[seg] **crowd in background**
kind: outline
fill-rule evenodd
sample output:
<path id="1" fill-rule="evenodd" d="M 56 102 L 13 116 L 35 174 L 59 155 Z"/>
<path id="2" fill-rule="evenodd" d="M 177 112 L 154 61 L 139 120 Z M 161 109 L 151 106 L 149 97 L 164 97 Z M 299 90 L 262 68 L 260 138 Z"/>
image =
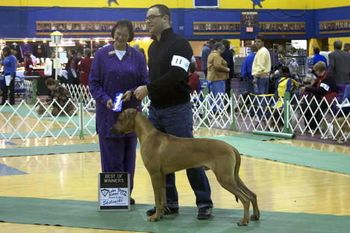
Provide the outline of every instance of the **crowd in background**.
<path id="1" fill-rule="evenodd" d="M 283 109 L 283 98 L 287 92 L 293 95 L 304 96 L 302 95 L 314 96 L 320 101 L 324 96 L 329 103 L 336 97 L 340 103 L 349 98 L 347 88 L 350 82 L 350 44 L 343 44 L 338 40 L 334 42 L 334 51 L 329 53 L 322 52 L 316 47 L 312 48 L 314 55 L 307 61 L 308 68 L 304 74 L 300 74 L 300 52 L 291 46 L 288 50 L 281 44 L 275 44 L 270 48 L 265 47 L 263 38 L 257 37 L 251 46 L 248 55 L 244 60 L 239 70 L 235 69 L 235 53 L 228 40 L 209 40 L 203 46 L 200 59 L 202 67 L 198 67 L 194 57 L 188 69 L 188 84 L 191 92 L 201 92 L 203 80 L 207 83 L 208 89 L 215 97 L 221 94 L 230 95 L 232 88 L 232 81 L 235 77 L 241 79 L 240 92 L 243 96 L 251 95 L 264 96 L 273 95 L 279 99 L 274 107 Z M 4 69 L 4 76 L 9 75 L 15 76 L 15 71 L 10 71 L 12 66 L 16 68 L 20 65 L 24 67 L 24 76 L 39 75 L 34 68 L 39 64 L 44 65 L 45 76 L 54 78 L 56 70 L 53 65 L 54 54 L 49 58 L 44 59 L 43 48 L 39 46 L 33 53 L 27 51 L 23 54 L 23 58 L 19 58 L 16 46 L 6 46 L 2 54 L 2 65 Z M 89 74 L 93 60 L 92 51 L 86 48 L 82 54 L 74 49 L 67 49 L 67 61 L 64 68 L 65 74 L 59 76 L 60 83 L 64 83 L 87 86 Z M 14 104 L 14 81 L 5 86 L 5 82 L 1 82 L 1 105 L 8 99 L 10 104 Z M 325 73 L 320 76 L 315 69 L 315 65 L 320 62 L 324 65 L 317 66 L 319 70 L 325 68 Z M 313 113 L 316 119 L 320 118 L 320 113 L 306 112 L 306 118 L 312 118 Z M 333 80 L 335 88 L 325 85 L 323 80 Z M 217 103 L 218 106 L 212 106 L 215 113 L 218 107 L 222 107 L 224 103 Z M 312 112 L 317 110 L 318 106 L 313 105 L 309 108 Z M 145 55 L 144 50 L 135 44 L 136 49 Z M 310 126 L 316 129 L 316 124 L 311 121 Z M 258 112 L 257 121 L 261 118 L 262 114 Z M 319 90 L 327 90 L 315 92 L 315 88 Z M 199 74 L 198 70 L 202 71 L 203 75 Z M 321 106 L 322 110 L 326 106 Z M 237 93 L 238 89 L 233 91 Z"/>
<path id="2" fill-rule="evenodd" d="M 301 75 L 298 60 L 300 56 L 297 50 L 292 47 L 287 52 L 283 45 L 278 45 L 274 44 L 273 48 L 267 49 L 264 44 L 263 38 L 257 37 L 254 42 L 250 47 L 250 52 L 244 60 L 242 64 L 240 73 L 241 83 L 240 94 L 246 97 L 250 95 L 259 98 L 265 99 L 273 96 L 276 100 L 276 104 L 272 107 L 283 112 L 284 98 L 287 92 L 291 96 L 296 95 L 299 99 L 306 95 L 308 101 L 302 107 L 305 111 L 305 119 L 309 124 L 311 130 L 317 131 L 322 117 L 321 111 L 326 111 L 328 107 L 334 112 L 336 116 L 345 117 L 348 115 L 350 107 L 347 101 L 350 101 L 350 55 L 349 50 L 350 44 L 343 45 L 339 39 L 334 42 L 334 52 L 320 54 L 320 50 L 317 46 L 313 48 L 314 55 L 306 61 L 306 72 Z M 223 44 L 225 40 L 218 42 L 210 40 L 203 47 L 201 56 L 202 66 L 202 70 L 208 83 L 209 90 L 215 96 L 219 93 L 230 93 L 231 86 L 231 81 L 235 74 L 233 69 L 234 65 L 234 57 L 228 46 Z M 255 118 L 258 122 L 263 118 L 263 113 L 258 111 Z M 331 106 L 333 99 L 337 98 L 338 102 L 343 104 L 339 106 Z M 265 101 L 260 101 L 260 105 L 267 105 Z M 310 101 L 315 98 L 317 101 Z M 214 112 L 217 107 L 213 107 Z M 233 90 L 237 93 L 238 90 Z M 257 103 L 250 103 L 253 105 Z"/>

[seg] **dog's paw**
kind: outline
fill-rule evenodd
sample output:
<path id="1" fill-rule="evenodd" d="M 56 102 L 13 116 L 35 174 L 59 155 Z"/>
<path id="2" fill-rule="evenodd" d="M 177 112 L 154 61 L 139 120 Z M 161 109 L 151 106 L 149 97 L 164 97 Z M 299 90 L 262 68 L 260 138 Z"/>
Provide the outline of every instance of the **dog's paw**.
<path id="1" fill-rule="evenodd" d="M 160 220 L 160 217 L 156 216 L 156 214 L 155 214 L 151 216 L 147 219 L 151 222 L 156 222 Z"/>
<path id="2" fill-rule="evenodd" d="M 249 221 L 244 219 L 243 219 L 238 222 L 237 223 L 238 226 L 248 226 Z"/>
<path id="3" fill-rule="evenodd" d="M 256 215 L 255 216 L 254 214 L 250 216 L 250 220 L 253 221 L 258 221 L 260 217 Z"/>

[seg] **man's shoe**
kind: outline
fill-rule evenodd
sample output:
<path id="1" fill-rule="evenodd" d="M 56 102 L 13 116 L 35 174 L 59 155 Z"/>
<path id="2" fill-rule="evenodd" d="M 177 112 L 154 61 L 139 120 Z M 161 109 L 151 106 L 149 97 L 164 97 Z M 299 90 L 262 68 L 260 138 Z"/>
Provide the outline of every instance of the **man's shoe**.
<path id="1" fill-rule="evenodd" d="M 134 199 L 130 197 L 130 205 L 135 205 L 135 199 Z"/>
<path id="2" fill-rule="evenodd" d="M 212 208 L 206 207 L 202 208 L 199 208 L 198 211 L 197 219 L 200 220 L 206 220 L 210 218 L 211 218 L 212 214 Z"/>
<path id="3" fill-rule="evenodd" d="M 164 207 L 164 215 L 174 215 L 179 213 L 179 208 Z M 147 216 L 151 216 L 156 213 L 156 209 L 154 206 L 154 208 L 147 210 L 146 214 Z"/>

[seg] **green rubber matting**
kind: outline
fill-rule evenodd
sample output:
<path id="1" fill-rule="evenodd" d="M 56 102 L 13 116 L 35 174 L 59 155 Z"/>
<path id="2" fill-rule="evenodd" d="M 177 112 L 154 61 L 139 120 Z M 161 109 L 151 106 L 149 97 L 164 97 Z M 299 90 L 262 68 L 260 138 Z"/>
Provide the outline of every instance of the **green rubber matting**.
<path id="1" fill-rule="evenodd" d="M 99 150 L 99 146 L 97 143 L 95 144 L 88 143 L 90 144 L 84 144 L 64 145 L 48 146 L 26 147 L 20 147 L 14 148 L 0 149 L 0 156 L 4 156 L 8 157 L 15 156 L 23 156 L 44 155 L 49 155 L 62 154 L 75 153 L 94 152 L 98 152 Z"/>
<path id="2" fill-rule="evenodd" d="M 217 136 L 212 138 L 224 141 L 232 145 L 238 149 L 240 153 L 252 157 L 262 159 L 266 159 L 281 162 L 298 165 L 319 169 L 329 171 L 339 172 L 346 174 L 350 174 L 350 156 L 347 154 L 331 152 L 308 148 L 278 143 L 272 143 L 245 138 L 230 136 Z"/>
<path id="3" fill-rule="evenodd" d="M 102 212 L 98 211 L 97 202 L 30 198 L 8 197 L 0 197 L 0 221 L 14 223 L 49 225 L 84 228 L 109 229 L 124 231 L 134 231 L 168 233 L 172 232 L 191 233 L 241 233 L 239 232 L 260 233 L 282 232 L 289 233 L 334 233 L 347 232 L 350 228 L 350 216 L 339 216 L 327 215 L 262 211 L 260 221 L 254 222 L 250 222 L 248 227 L 239 227 L 235 224 L 243 216 L 243 209 L 220 209 L 214 208 L 213 213 L 214 217 L 205 221 L 196 219 L 197 207 L 181 207 L 179 216 L 165 216 L 160 222 L 148 222 L 145 212 L 152 206 L 136 204 L 131 211 L 127 211 L 113 212 L 115 211 Z"/>

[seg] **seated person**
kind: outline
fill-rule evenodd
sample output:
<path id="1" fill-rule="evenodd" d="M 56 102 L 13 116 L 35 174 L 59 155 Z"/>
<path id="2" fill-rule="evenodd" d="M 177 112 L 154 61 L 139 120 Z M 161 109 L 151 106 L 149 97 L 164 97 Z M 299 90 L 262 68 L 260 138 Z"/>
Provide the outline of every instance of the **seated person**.
<path id="1" fill-rule="evenodd" d="M 274 107 L 273 108 L 273 113 L 272 115 L 275 121 L 279 127 L 283 126 L 282 117 L 283 114 L 284 100 L 286 93 L 289 93 L 291 98 L 294 92 L 299 85 L 299 83 L 291 77 L 289 70 L 290 69 L 286 66 L 285 66 L 280 67 L 278 74 L 279 73 L 280 77 L 275 80 L 275 97 L 278 98 L 276 103 Z M 270 127 L 272 121 L 270 121 Z"/>
<path id="2" fill-rule="evenodd" d="M 345 88 L 345 90 L 342 98 L 339 104 L 336 105 L 336 111 L 335 118 L 332 122 L 328 124 L 328 129 L 325 134 L 322 138 L 325 139 L 331 138 L 336 139 L 338 143 L 342 143 L 346 141 L 350 134 L 350 120 L 349 122 L 350 116 L 350 84 L 348 84 Z"/>
<path id="3" fill-rule="evenodd" d="M 46 86 L 50 90 L 50 94 L 48 99 L 46 103 L 50 105 L 55 99 L 55 103 L 51 106 L 53 107 L 52 112 L 51 112 L 53 116 L 57 116 L 59 114 L 65 115 L 65 114 L 69 115 L 73 115 L 75 112 L 75 108 L 72 102 L 69 102 L 70 98 L 70 94 L 68 90 L 59 84 L 58 83 L 57 81 L 52 78 L 48 78 L 45 82 Z M 41 105 L 38 110 L 38 114 L 43 114 L 45 110 Z M 64 111 L 62 109 L 63 106 L 65 106 Z"/>
<path id="4" fill-rule="evenodd" d="M 305 114 L 305 122 L 309 122 L 309 126 L 311 130 L 317 130 L 318 126 L 317 124 L 321 122 L 322 118 L 321 111 L 325 112 L 329 106 L 327 106 L 327 102 L 329 105 L 337 95 L 337 89 L 336 85 L 335 80 L 326 69 L 326 64 L 321 61 L 316 63 L 313 68 L 317 76 L 317 78 L 311 85 L 302 87 L 300 92 L 306 93 L 308 101 L 303 104 L 303 109 L 306 109 Z M 321 101 L 324 97 L 327 101 Z"/>
<path id="5" fill-rule="evenodd" d="M 283 107 L 285 94 L 288 93 L 292 94 L 296 89 L 299 85 L 299 84 L 296 80 L 292 79 L 290 75 L 289 68 L 286 66 L 282 66 L 280 70 L 281 75 L 280 76 L 279 78 L 275 80 L 275 97 L 279 98 L 278 99 L 277 104 L 276 102 L 275 108 L 278 108 Z"/>
<path id="6" fill-rule="evenodd" d="M 342 117 L 346 118 L 349 117 L 350 111 L 350 84 L 346 85 L 344 93 L 342 98 L 342 102 L 338 105 L 339 110 L 341 110 L 341 113 L 340 111 L 339 116 L 337 113 L 337 117 Z"/>

